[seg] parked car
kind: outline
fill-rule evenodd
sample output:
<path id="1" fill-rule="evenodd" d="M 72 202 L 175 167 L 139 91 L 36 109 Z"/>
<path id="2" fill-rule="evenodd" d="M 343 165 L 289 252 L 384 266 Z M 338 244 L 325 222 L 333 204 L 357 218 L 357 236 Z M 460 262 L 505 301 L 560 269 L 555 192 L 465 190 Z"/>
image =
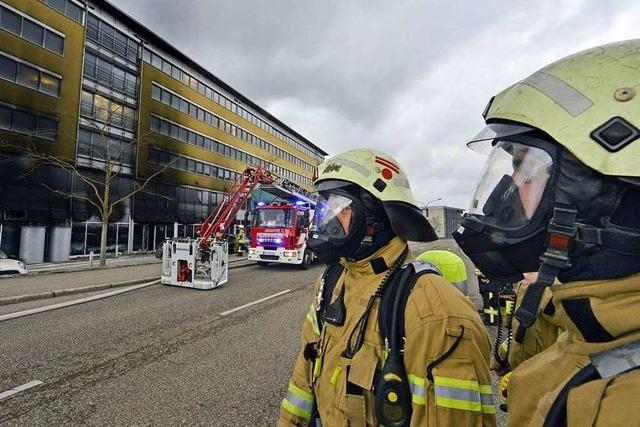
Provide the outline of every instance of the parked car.
<path id="1" fill-rule="evenodd" d="M 28 272 L 27 268 L 24 263 L 18 260 L 9 258 L 6 253 L 0 250 L 0 275 L 15 274 L 27 274 Z"/>

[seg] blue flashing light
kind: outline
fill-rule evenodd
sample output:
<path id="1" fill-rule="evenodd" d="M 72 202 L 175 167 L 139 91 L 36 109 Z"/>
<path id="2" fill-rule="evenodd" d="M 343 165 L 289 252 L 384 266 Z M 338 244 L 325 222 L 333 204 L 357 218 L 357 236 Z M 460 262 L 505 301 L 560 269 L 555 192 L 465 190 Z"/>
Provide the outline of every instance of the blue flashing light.
<path id="1" fill-rule="evenodd" d="M 282 239 L 278 238 L 277 238 L 273 241 L 276 241 L 274 242 L 278 244 L 282 243 Z"/>
<path id="2" fill-rule="evenodd" d="M 296 201 L 296 205 L 299 206 L 304 206 L 305 204 L 305 202 L 303 201 Z"/>
<path id="3" fill-rule="evenodd" d="M 267 204 L 264 202 L 259 202 L 258 201 L 257 206 L 264 206 Z"/>

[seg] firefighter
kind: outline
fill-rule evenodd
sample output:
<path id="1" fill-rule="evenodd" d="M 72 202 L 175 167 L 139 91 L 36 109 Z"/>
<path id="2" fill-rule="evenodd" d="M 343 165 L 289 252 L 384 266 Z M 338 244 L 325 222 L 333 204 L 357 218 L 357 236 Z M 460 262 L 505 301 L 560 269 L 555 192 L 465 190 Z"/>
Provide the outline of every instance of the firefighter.
<path id="1" fill-rule="evenodd" d="M 410 258 L 407 241 L 431 241 L 438 238 L 417 206 L 406 175 L 395 160 L 382 152 L 360 149 L 335 155 L 319 166 L 319 175 L 315 183 L 318 200 L 308 245 L 318 258 L 330 265 L 316 284 L 316 297 L 312 302 L 302 328 L 302 342 L 280 413 L 279 425 L 367 426 L 382 424 L 379 417 L 403 414 L 408 416 L 396 425 L 495 425 L 495 418 L 489 369 L 490 342 L 474 306 L 453 286 L 438 274 L 419 275 L 406 304 L 393 311 L 385 303 L 385 297 L 392 294 L 401 265 Z M 392 316 L 403 316 L 404 358 L 397 375 L 389 374 L 393 351 L 387 333 L 384 338 L 378 328 Z M 406 385 L 407 394 L 394 391 L 382 392 L 393 380 Z M 400 321 L 386 325 L 398 328 Z M 392 412 L 385 412 L 387 404 L 391 405 Z M 332 292 L 326 293 L 327 286 L 333 286 Z"/>
<path id="2" fill-rule="evenodd" d="M 237 256 L 243 256 L 247 249 L 247 245 L 244 227 L 239 225 L 238 230 L 238 231 L 235 237 L 235 245 L 237 249 Z"/>
<path id="3" fill-rule="evenodd" d="M 468 296 L 468 287 L 466 267 L 463 259 L 453 252 L 446 250 L 429 250 L 416 257 L 427 261 L 439 268 L 442 273 L 443 277 L 453 284 L 463 295 Z"/>
<path id="4" fill-rule="evenodd" d="M 640 363 L 640 317 L 637 310 L 640 303 L 640 124 L 640 40 L 631 40 L 594 48 L 557 61 L 501 92 L 490 101 L 484 113 L 487 126 L 470 144 L 472 148 L 485 146 L 489 155 L 469 210 L 454 236 L 463 250 L 488 277 L 514 282 L 522 278 L 522 272 L 539 271 L 535 283 L 529 285 L 516 313 L 515 341 L 522 343 L 534 323 L 547 287 L 551 286 L 555 318 L 566 331 L 548 349 L 524 362 L 512 372 L 508 387 L 508 421 L 511 426 L 604 425 L 631 425 L 640 420 L 640 370 L 635 369 Z"/>

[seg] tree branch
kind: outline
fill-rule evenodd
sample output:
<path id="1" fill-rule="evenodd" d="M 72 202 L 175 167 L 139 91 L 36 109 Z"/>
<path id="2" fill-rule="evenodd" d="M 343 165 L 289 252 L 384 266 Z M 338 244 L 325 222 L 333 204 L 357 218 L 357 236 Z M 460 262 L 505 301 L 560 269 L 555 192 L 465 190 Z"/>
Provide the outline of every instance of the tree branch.
<path id="1" fill-rule="evenodd" d="M 62 196 L 66 198 L 73 198 L 81 200 L 84 200 L 88 202 L 98 209 L 99 213 L 101 211 L 101 207 L 96 202 L 85 196 L 80 195 L 74 192 L 67 192 L 55 189 L 44 183 L 43 182 L 43 187 L 54 193 Z"/>
<path id="2" fill-rule="evenodd" d="M 122 197 L 111 204 L 113 208 L 114 207 L 125 200 L 132 196 L 136 194 L 146 187 L 151 180 L 163 172 L 176 162 L 175 160 L 167 164 L 157 171 L 145 179 L 145 181 L 141 184 L 139 188 L 136 189 L 127 195 Z"/>

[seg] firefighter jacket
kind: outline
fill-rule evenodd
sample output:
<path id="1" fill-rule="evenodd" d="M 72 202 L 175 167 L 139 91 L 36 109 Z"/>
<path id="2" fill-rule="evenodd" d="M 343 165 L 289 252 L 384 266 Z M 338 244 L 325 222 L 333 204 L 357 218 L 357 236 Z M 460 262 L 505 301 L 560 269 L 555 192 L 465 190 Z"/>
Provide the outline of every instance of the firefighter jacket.
<path id="1" fill-rule="evenodd" d="M 490 343 L 486 332 L 475 308 L 453 285 L 434 273 L 420 276 L 409 297 L 405 310 L 405 345 L 404 362 L 412 395 L 412 415 L 411 426 L 444 426 L 495 425 L 495 413 L 489 369 Z M 384 362 L 385 352 L 377 321 L 379 300 L 374 301 L 364 334 L 364 344 L 351 359 L 343 356 L 349 336 L 366 308 L 369 299 L 383 279 L 387 271 L 380 271 L 379 265 L 392 266 L 408 244 L 402 239 L 397 237 L 368 259 L 351 262 L 343 259 L 341 263 L 346 267 L 333 291 L 333 301 L 344 286 L 344 303 L 346 307 L 346 319 L 342 327 L 324 322 L 322 330 L 318 330 L 316 318 L 316 302 L 312 303 L 302 329 L 302 344 L 286 394 L 281 406 L 279 426 L 306 426 L 316 404 L 323 426 L 363 426 L 376 425 L 373 388 Z M 462 334 L 459 344 L 454 352 L 431 370 L 433 381 L 427 380 L 426 369 L 429 364 L 443 355 Z M 321 363 L 304 357 L 309 343 L 316 343 Z"/>
<path id="2" fill-rule="evenodd" d="M 540 308 L 538 316 L 533 326 L 527 329 L 523 342 L 519 343 L 512 339 L 510 345 L 508 361 L 511 369 L 515 369 L 519 365 L 526 360 L 545 350 L 556 342 L 561 331 L 557 318 L 555 316 L 555 307 L 552 301 L 551 289 L 547 288 L 544 293 L 540 304 Z M 526 288 L 519 283 L 516 290 L 516 309 L 518 308 L 525 294 Z M 515 316 L 512 320 L 512 330 L 516 330 L 518 326 L 518 322 Z"/>
<path id="3" fill-rule="evenodd" d="M 513 426 L 542 426 L 558 395 L 567 395 L 566 413 L 568 426 L 605 426 L 638 425 L 640 418 L 640 370 L 636 369 L 608 377 L 588 381 L 570 389 L 568 395 L 562 390 L 566 383 L 591 362 L 590 355 L 619 347 L 640 340 L 640 316 L 637 311 L 640 304 L 640 273 L 620 279 L 612 280 L 575 282 L 551 286 L 559 324 L 566 330 L 549 349 L 524 362 L 512 373 L 508 388 L 508 425 Z M 628 360 L 622 358 L 618 364 L 627 367 Z"/>

